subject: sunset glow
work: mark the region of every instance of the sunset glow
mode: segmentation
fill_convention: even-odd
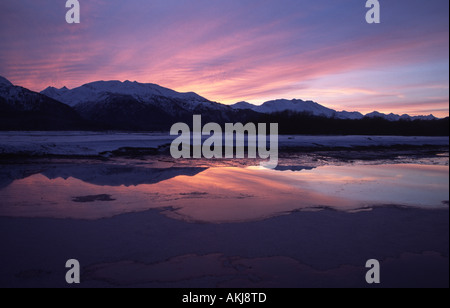
[[[337,1],[333,0],[304,1],[300,0],[223,0],[213,1],[155,0],[149,1],[81,0],[81,24],[66,24],[64,1],[1,0],[0,5],[0,74],[15,84],[40,92],[48,86],[73,88],[97,80],[127,80],[154,83],[183,92],[193,91],[211,100],[229,104],[244,101],[260,104],[268,100],[282,98],[312,100],[334,109],[367,113],[375,110],[386,113],[407,113],[411,115],[433,114],[439,117],[449,116],[449,4],[448,0],[412,1],[381,1],[382,24],[367,24],[364,18],[366,9],[362,0]]]

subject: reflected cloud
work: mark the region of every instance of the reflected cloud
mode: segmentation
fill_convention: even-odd
[[[224,223],[262,220],[270,217],[289,214],[296,211],[330,209],[351,211],[378,206],[392,205],[431,208],[449,208],[443,201],[448,201],[449,185],[449,166],[403,164],[401,165],[361,165],[327,166],[315,168],[300,168],[296,171],[286,170],[281,171],[254,167],[242,168],[230,167],[194,168],[172,168],[160,170],[105,166],[94,168],[90,175],[87,171],[91,168],[68,168],[45,170],[24,178],[14,180],[10,185],[0,190],[1,209],[0,216],[25,217],[46,217],[88,219],[98,219],[131,212],[159,209],[169,217],[190,222]]]

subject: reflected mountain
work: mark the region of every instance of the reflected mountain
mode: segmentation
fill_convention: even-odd
[[[15,177],[19,178],[0,191],[0,216],[17,217],[44,217],[86,219],[101,219],[126,213],[144,211],[154,208],[161,209],[164,216],[193,223],[236,223],[262,220],[299,211],[318,211],[329,209],[352,212],[370,209],[377,206],[396,205],[404,207],[420,207],[430,209],[449,209],[443,201],[448,200],[448,166],[403,164],[321,166],[311,170],[293,171],[282,171],[265,169],[258,166],[240,167],[217,167],[205,168],[201,165],[176,167],[170,162],[135,161],[127,165],[121,165],[121,161],[110,162],[84,161],[78,165],[63,162],[31,167],[24,164],[9,172],[5,183]]]
[[[41,172],[43,167],[40,165],[1,165],[0,174],[0,190],[7,187],[11,184],[16,180],[20,180]]]
[[[200,167],[182,167],[154,168],[134,166],[128,166],[102,163],[100,164],[61,164],[39,165],[9,165],[2,169],[0,173],[0,189],[4,188],[10,185],[13,181],[27,178],[35,174],[42,174],[50,180],[60,178],[64,179],[73,178],[78,179],[86,183],[103,186],[135,186],[143,184],[154,184],[179,176],[194,176],[208,169]]]

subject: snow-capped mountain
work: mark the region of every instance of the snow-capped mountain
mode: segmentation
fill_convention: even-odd
[[[410,120],[412,121],[417,120],[433,120],[438,119],[432,115],[424,116],[410,116],[406,114],[402,115],[397,115],[392,113],[387,115],[376,111],[365,115],[359,112],[337,111],[323,106],[317,103],[311,101],[295,100],[281,100],[277,100],[266,102],[260,106],[251,104],[247,102],[240,102],[230,106],[236,110],[252,110],[256,112],[267,114],[288,111],[299,113],[306,113],[317,116],[324,116],[324,117],[341,119],[358,120],[365,118],[382,118],[389,121]]]
[[[233,105],[231,105],[232,108],[236,110],[254,110],[259,106],[254,105],[244,101],[240,102],[239,102]]]
[[[191,111],[200,106],[215,107],[219,108],[223,107],[213,103],[193,92],[185,93],[180,93],[170,89],[159,86],[155,84],[148,84],[127,81],[123,82],[117,81],[98,81],[83,85],[80,87],[70,90],[65,87],[58,89],[50,87],[41,92],[41,93],[72,107],[82,104],[103,101],[112,94],[123,95],[129,96],[141,103],[150,104],[160,107],[164,107],[166,111],[170,112],[171,106],[160,100],[160,98],[172,99],[178,106]]]
[[[259,106],[253,105],[246,102],[241,102],[231,106],[232,108],[242,110],[249,109],[261,113],[269,114],[271,113],[289,111],[301,113],[308,113],[313,115],[320,116],[332,117],[336,113],[334,110],[330,109],[311,101],[306,101],[294,99],[295,100],[288,100],[283,99],[279,100],[274,100],[266,102]]]
[[[365,115],[365,117],[370,118],[382,118],[391,121],[397,121],[401,119],[402,118],[398,115],[391,113],[387,115],[376,111],[373,112]]]
[[[222,120],[233,119],[228,115],[232,110],[239,111],[248,110],[265,114],[288,111],[299,113],[306,113],[316,116],[323,116],[332,118],[358,120],[365,118],[382,118],[390,121],[409,120],[432,120],[436,119],[433,115],[412,117],[408,115],[385,114],[374,112],[364,115],[359,112],[338,111],[331,109],[312,101],[305,101],[296,99],[292,100],[281,99],[269,101],[259,106],[244,102],[236,103],[230,107],[210,101],[193,92],[181,93],[155,84],[147,83],[111,81],[96,81],[71,90],[65,87],[58,89],[51,86],[40,93],[73,107],[85,117],[92,120],[92,114],[100,115],[103,109],[120,109],[122,114],[129,110],[130,104],[135,106],[142,113],[144,109],[149,109],[153,115],[158,114],[157,108],[160,112],[158,119],[165,120],[166,115],[178,117],[184,116],[188,113],[216,113],[216,119],[219,114]],[[111,116],[111,112],[103,112],[107,116]],[[122,105],[125,100],[128,105]]]
[[[15,111],[43,111],[50,108],[62,110],[71,111],[71,109],[57,101],[46,96],[29,90],[19,86],[15,86],[8,80],[0,76],[0,96],[4,108],[8,108]]]
[[[355,120],[359,120],[365,117],[364,116],[364,115],[359,112],[355,112],[339,111],[341,112],[336,112],[335,117],[339,119],[346,119]]]
[[[112,129],[152,130],[169,129],[173,123],[192,121],[192,114],[202,114],[205,121],[212,121],[220,123],[242,119],[243,114],[226,105],[210,101],[193,92],[181,93],[153,84],[148,84],[127,81],[123,82],[117,81],[96,81],[71,90],[64,87],[60,89],[49,87],[40,93],[60,101],[72,107],[84,118],[90,121]]]
[[[15,86],[5,78],[0,76],[0,128],[19,129],[33,129],[37,128],[46,129],[63,129],[66,127],[81,127],[82,123],[81,117],[70,107],[53,99],[39,93],[34,92],[19,86]]]
[[[386,114],[375,111],[373,112],[365,115],[365,117],[370,118],[382,118],[393,122],[401,120],[413,120],[411,121],[420,120],[433,120],[438,119],[432,115],[424,116],[410,116],[406,114],[400,115],[391,113],[386,115]]]
[[[364,115],[358,112],[336,111],[312,101],[295,100],[277,100],[269,101],[259,106],[244,102],[230,106],[210,101],[193,92],[181,93],[153,84],[124,81],[100,81],[89,83],[71,90],[65,87],[58,89],[50,87],[39,93],[34,92],[19,86],[15,86],[5,78],[0,76],[0,129],[60,130],[67,129],[100,129],[158,131],[167,130],[176,122],[188,123],[192,121],[192,114],[201,114],[203,122],[227,123],[268,121],[282,119],[295,129],[295,113],[305,113],[310,115],[338,119],[348,119],[357,120],[365,118],[381,118],[392,121],[436,120],[434,116],[387,115],[377,112]],[[316,133],[313,129],[307,133]],[[308,119],[313,122],[317,119]]]
[[[18,86],[15,86],[8,80],[6,78],[0,77],[0,97],[2,101],[3,108],[7,108],[16,111],[32,111],[41,108],[43,104],[50,102],[56,102],[43,95],[39,94]]]

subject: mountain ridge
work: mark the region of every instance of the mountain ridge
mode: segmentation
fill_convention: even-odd
[[[66,87],[59,89],[53,87],[49,87],[42,91],[40,93],[60,101],[72,107],[73,107],[80,103],[84,103],[101,99],[104,94],[107,93],[129,95],[140,101],[144,101],[148,100],[152,97],[166,97],[176,99],[188,100],[195,104],[208,101],[208,100],[193,92],[182,93],[150,83],[142,83],[127,81],[122,82],[117,80],[110,81],[97,81],[85,84],[79,87],[73,89],[69,89]]]
[[[0,76],[0,129],[56,129],[83,128],[85,123],[78,113],[70,107],[45,95],[29,90],[20,86],[15,86],[5,78]]]
[[[357,111],[338,111],[331,109],[312,101],[305,101],[297,99],[290,100],[284,99],[279,99],[266,102],[261,105],[256,105],[243,101],[229,106],[237,110],[251,110],[266,114],[281,112],[287,112],[308,113],[317,116],[324,116],[330,118],[357,120],[365,118],[382,118],[389,121],[410,120],[434,120],[438,118],[431,114],[429,115],[412,116],[405,114],[401,115],[393,114],[394,113],[386,114],[374,111],[365,115]]]
[[[375,111],[364,115],[357,111],[337,111],[310,100],[306,101],[299,99],[280,99],[268,101],[258,106],[244,101],[231,105],[226,105],[213,102],[193,92],[182,93],[151,83],[142,83],[127,81],[122,82],[117,80],[110,81],[99,81],[88,83],[76,88],[70,90],[65,87],[58,89],[49,87],[40,93],[73,107],[93,101],[105,99],[105,94],[110,93],[124,95],[129,95],[141,102],[148,103],[156,97],[162,97],[183,100],[182,108],[192,111],[201,106],[215,107],[219,110],[226,106],[239,111],[246,110],[250,110],[261,113],[271,113],[287,111],[302,113],[310,113],[316,116],[334,117],[340,119],[349,119],[354,120],[366,117],[370,118],[379,117],[390,121],[407,120],[433,120],[437,118],[432,115],[411,116],[406,114],[400,115],[392,114],[385,114]],[[167,105],[158,107],[167,108]]]
[[[74,89],[49,87],[39,93],[14,85],[5,78],[0,76],[0,130],[112,130],[135,131],[168,131],[175,122],[191,123],[193,114],[202,114],[202,122],[229,123],[280,123],[280,131],[297,133],[350,134],[368,133],[409,134],[445,134],[440,129],[449,118],[444,119],[441,124],[429,120],[439,120],[432,115],[415,117],[407,115],[384,114],[375,112],[365,115],[358,112],[336,111],[312,101],[304,101],[299,99],[289,100],[285,99],[269,101],[259,106],[241,102],[231,106],[211,101],[193,92],[181,93],[155,84],[126,81],[99,81],[85,84]],[[364,121],[364,123],[343,123],[344,120]],[[376,129],[381,125],[387,126],[384,130]],[[426,120],[414,124],[415,120]],[[330,128],[325,129],[319,125],[323,125]],[[389,122],[400,124],[388,125]],[[304,123],[309,123],[310,129]],[[377,118],[385,122],[378,122]]]

